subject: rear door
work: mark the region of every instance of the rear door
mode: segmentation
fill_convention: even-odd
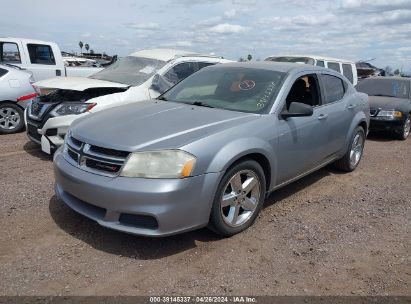
[[[340,151],[344,146],[345,140],[353,117],[355,113],[355,102],[350,99],[355,97],[347,93],[348,84],[341,78],[327,73],[322,73],[319,75],[322,97],[321,108],[327,116],[327,129],[329,129],[327,151],[328,157]]]
[[[65,76],[64,67],[61,58],[61,54],[59,53],[59,49],[54,47],[50,44],[30,43],[25,43],[24,48],[27,55],[28,53],[27,62],[27,67],[33,74],[34,79],[37,81],[44,79],[51,78],[57,76]]]

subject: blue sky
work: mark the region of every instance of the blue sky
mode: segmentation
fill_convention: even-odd
[[[394,68],[402,68],[406,72],[411,72],[411,0],[335,0],[331,1],[311,0],[282,0],[274,1],[252,0],[164,0],[148,1],[124,0],[110,1],[92,0],[82,1],[76,0],[66,1],[44,0],[15,0],[2,3],[0,14],[0,36],[13,36],[53,41],[57,42],[63,51],[79,51],[78,44],[80,40],[89,44],[94,51],[123,56],[133,51],[146,48],[167,47],[212,53],[236,60],[251,54],[256,58],[263,59],[270,55],[291,54],[312,54],[350,59],[355,61],[376,58],[372,63],[380,67],[390,66]]]

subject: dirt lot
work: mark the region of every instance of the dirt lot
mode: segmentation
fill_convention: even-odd
[[[364,157],[358,169],[351,174],[343,174],[326,168],[278,191],[268,198],[264,209],[254,226],[245,232],[228,239],[220,239],[206,229],[162,239],[143,238],[108,230],[77,214],[57,200],[53,192],[52,160],[26,139],[25,134],[0,136],[0,295],[160,295],[227,295],[410,295],[411,275],[410,243],[411,195],[411,138],[404,142],[378,137],[367,141]]]

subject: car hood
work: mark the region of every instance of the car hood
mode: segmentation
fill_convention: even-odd
[[[215,133],[225,131],[232,127],[257,119],[261,115],[230,111],[226,110],[187,105],[179,103],[159,101],[145,101],[109,109],[86,116],[75,121],[70,128],[73,136],[82,141],[93,145],[125,151],[134,151],[164,149],[176,149]]]
[[[94,88],[125,88],[129,87],[129,85],[113,82],[95,79],[83,77],[55,77],[36,82],[34,85],[40,88],[59,89],[68,90],[83,91],[87,89]]]
[[[369,104],[371,109],[376,109],[380,108],[386,110],[398,109],[402,109],[409,101],[408,99],[396,98],[397,97],[376,96],[369,96]]]

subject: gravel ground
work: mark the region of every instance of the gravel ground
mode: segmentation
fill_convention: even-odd
[[[36,145],[28,142],[24,133],[0,136],[0,295],[257,295],[410,295],[411,274],[410,237],[411,204],[410,171],[411,139],[400,141],[382,137],[373,137],[367,141],[363,161],[354,173],[342,174],[329,168],[323,169],[272,194],[267,200],[264,209],[254,225],[245,232],[228,239],[222,239],[205,229],[163,239],[142,238],[105,229],[68,208],[53,195],[52,159],[41,152]]]

